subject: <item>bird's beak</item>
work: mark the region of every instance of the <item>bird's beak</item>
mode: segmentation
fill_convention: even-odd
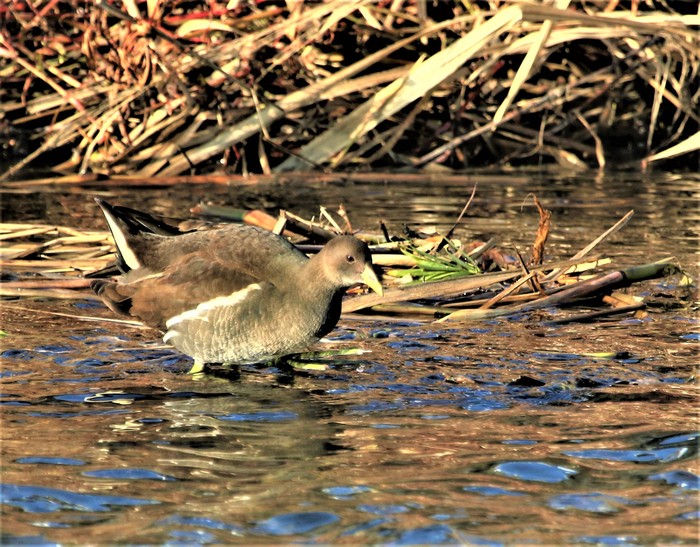
[[[361,279],[368,287],[379,295],[383,297],[383,290],[382,286],[377,277],[373,269],[371,264],[367,264],[361,274]]]

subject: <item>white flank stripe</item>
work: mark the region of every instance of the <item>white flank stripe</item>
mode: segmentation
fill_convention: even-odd
[[[169,319],[166,323],[166,327],[170,329],[181,322],[195,319],[199,320],[208,321],[207,313],[212,310],[219,307],[231,307],[240,303],[248,297],[252,292],[263,289],[260,284],[255,283],[248,286],[227,296],[221,296],[199,304],[196,309],[191,309]]]
[[[166,343],[171,339],[175,337],[180,335],[180,333],[176,331],[171,330],[166,333],[163,338],[163,341]]]

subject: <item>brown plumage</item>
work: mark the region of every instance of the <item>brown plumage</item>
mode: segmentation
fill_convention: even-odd
[[[366,283],[378,293],[381,287],[372,269],[370,253],[365,244],[351,236],[340,236],[332,240],[311,260],[283,238],[260,228],[244,225],[231,225],[214,229],[180,234],[146,214],[112,206],[101,200],[96,200],[102,208],[117,246],[118,264],[122,274],[116,281],[94,280],[91,286],[110,309],[121,315],[138,319],[147,325],[167,331],[163,339],[195,359],[196,366],[206,363],[256,363],[302,350],[332,330],[339,319],[343,294],[348,287],[358,283]]]

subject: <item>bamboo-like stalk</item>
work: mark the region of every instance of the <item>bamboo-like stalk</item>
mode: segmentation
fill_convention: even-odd
[[[439,322],[476,320],[514,314],[568,303],[597,294],[604,293],[618,287],[627,286],[638,281],[655,278],[680,272],[679,268],[666,260],[602,274],[592,279],[580,282],[568,288],[551,295],[529,302],[506,308],[482,310],[459,310],[437,321]],[[634,305],[630,307],[635,310],[642,306]]]

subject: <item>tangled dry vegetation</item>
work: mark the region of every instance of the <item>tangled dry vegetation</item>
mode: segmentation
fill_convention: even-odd
[[[268,173],[320,169],[437,168],[463,168],[471,165],[555,161],[574,167],[675,158],[681,162],[693,162],[700,147],[699,119],[700,15],[695,1],[618,0],[563,0],[516,3],[506,0],[277,0],[271,1],[221,0],[18,0],[0,5],[0,136],[4,177],[17,177],[26,166],[48,168],[65,173],[133,174],[141,177],[170,176],[193,172]]]

